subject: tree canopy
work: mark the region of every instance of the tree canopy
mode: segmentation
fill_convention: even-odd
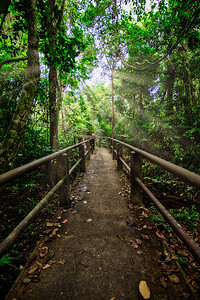
[[[35,158],[60,147],[74,142],[74,137],[81,134],[95,134],[103,136],[115,136],[152,152],[161,150],[161,155],[192,169],[199,168],[198,158],[200,139],[200,130],[199,117],[200,79],[198,66],[200,61],[200,40],[199,19],[200,5],[198,0],[191,1],[162,0],[158,1],[132,0],[98,1],[48,0],[16,1],[12,0],[0,5],[0,45],[1,49],[0,60],[0,118],[1,122],[0,135],[1,148],[0,155],[1,171],[5,171],[15,166],[20,162]],[[94,77],[94,71],[99,75]]]

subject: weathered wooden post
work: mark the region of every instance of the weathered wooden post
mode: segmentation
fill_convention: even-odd
[[[92,155],[93,153],[93,142],[91,138],[90,140],[90,149]]]
[[[117,143],[117,170],[120,171],[122,170],[123,166],[122,161],[121,163],[120,156],[122,159],[123,155],[123,149],[121,144],[119,143]]]
[[[101,137],[99,137],[99,148],[101,148]]]
[[[109,139],[109,143],[110,153],[112,153],[112,141],[110,137]]]
[[[130,176],[131,184],[131,200],[134,205],[142,205],[142,190],[135,180],[135,179],[137,176],[140,180],[142,177],[142,160],[140,156],[136,153],[135,152],[131,152],[131,178]]]
[[[82,145],[79,145],[79,159],[82,159],[79,166],[80,166],[80,170],[81,172],[85,172],[86,168],[85,167],[85,153],[84,144],[80,144]]]
[[[113,160],[117,159],[116,151],[117,147],[116,148],[117,144],[114,140],[113,142],[113,154],[112,152],[113,156]]]
[[[57,181],[61,180],[61,179],[65,178],[64,181],[63,185],[59,188],[58,192],[59,196],[58,198],[59,206],[69,206],[70,200],[70,194],[69,175],[69,166],[68,155],[65,153],[57,158]]]
[[[86,153],[87,151],[86,159],[89,160],[90,160],[90,141],[87,141],[86,144]]]
[[[93,152],[95,149],[95,138],[92,138],[92,140]]]

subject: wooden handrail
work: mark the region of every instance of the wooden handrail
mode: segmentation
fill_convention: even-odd
[[[134,153],[141,155],[147,159],[158,165],[162,168],[170,172],[180,178],[184,181],[196,187],[200,187],[200,176],[185,169],[169,162],[156,156],[142,150],[120,141],[112,138],[107,138],[114,143],[108,143],[113,153],[117,155],[116,159],[121,161],[121,162],[130,173],[133,174],[134,165],[129,166],[119,154],[115,147],[116,143],[121,145],[131,150],[132,150],[131,155]],[[135,194],[136,190],[135,185],[133,190],[132,186],[132,181],[136,182],[139,187],[147,194],[155,206],[181,240],[192,254],[196,260],[200,263],[200,248],[196,244],[173,217],[159,201],[150,191],[141,180],[141,179],[136,176],[133,179],[131,175],[131,194]]]
[[[78,147],[81,149],[80,154],[82,156],[68,172],[65,177],[58,181],[57,183],[48,193],[31,211],[14,229],[0,244],[0,258],[5,254],[14,243],[19,236],[30,224],[36,216],[48,202],[53,195],[64,183],[67,177],[72,174],[78,165],[83,161],[85,157],[88,153],[94,149],[94,141],[86,153],[83,148],[83,145],[89,142],[94,139],[89,139],[79,143],[49,155],[27,164],[18,168],[12,170],[1,175],[0,176],[2,185],[23,174],[28,172],[32,170],[36,167],[45,163],[55,158],[57,158],[69,151]]]
[[[0,186],[2,186],[14,179],[26,173],[31,171],[35,168],[48,162],[60,156],[65,153],[78,147],[81,145],[85,144],[88,140],[89,141],[93,139],[89,139],[84,141],[68,147],[56,152],[43,157],[31,162],[17,168],[11,170],[7,172],[0,175]]]
[[[116,142],[141,155],[152,162],[158,165],[163,169],[164,169],[178,177],[184,181],[184,182],[189,183],[189,184],[198,188],[200,188],[200,175],[194,173],[186,169],[176,165],[163,159],[156,156],[140,149],[120,141],[119,140],[110,138],[110,140],[112,140]]]

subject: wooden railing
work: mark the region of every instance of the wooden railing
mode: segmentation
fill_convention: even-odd
[[[48,202],[51,198],[55,192],[59,190],[59,201],[61,206],[69,205],[70,197],[69,181],[69,177],[78,166],[80,167],[80,171],[85,172],[85,159],[90,159],[90,154],[93,153],[95,146],[94,138],[90,138],[80,142],[72,146],[63,149],[57,152],[53,153],[24,165],[17,168],[9,171],[0,175],[0,187],[20,176],[26,173],[31,171],[37,167],[48,163],[48,173],[54,172],[56,179],[56,183],[53,187],[48,193],[19,224],[8,236],[6,239],[4,239],[0,245],[0,257],[2,257],[14,243],[19,236],[30,224],[41,210]],[[79,149],[79,159],[71,169],[69,169],[69,164],[68,153],[72,150],[77,148]]]
[[[200,188],[200,176],[192,172],[167,161],[149,153],[138,148],[132,146],[121,141],[112,138],[108,138],[108,146],[113,156],[113,159],[117,159],[117,169],[121,171],[124,166],[130,173],[131,189],[131,199],[133,204],[138,205],[136,204],[142,205],[142,190],[146,193],[153,203],[157,209],[175,232],[179,238],[180,238],[197,261],[200,263],[200,248],[196,244],[177,222],[173,217],[158,200],[145,185],[142,181],[142,157],[156,164],[165,170],[180,178],[183,181],[195,187]],[[123,146],[131,151],[130,167],[123,157]]]

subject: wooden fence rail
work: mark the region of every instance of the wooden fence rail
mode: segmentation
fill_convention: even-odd
[[[69,177],[77,167],[79,164],[81,172],[85,172],[85,157],[90,159],[90,153],[93,153],[94,147],[95,147],[94,138],[92,138],[87,140],[79,142],[79,143],[61,150],[29,163],[18,168],[12,170],[0,175],[0,185],[3,185],[20,176],[26,173],[31,171],[38,166],[39,166],[51,161],[56,158],[56,177],[58,182],[55,185],[48,193],[33,209],[20,223],[2,242],[0,245],[0,258],[5,254],[14,243],[21,233],[27,228],[37,215],[48,202],[55,192],[59,190],[59,201],[60,205],[69,205],[70,198],[69,181]],[[68,152],[79,147],[79,159],[69,171],[69,165]]]
[[[174,218],[151,192],[144,184],[142,181],[142,157],[143,157],[158,165],[163,169],[182,179],[185,182],[198,188],[200,188],[200,176],[185,169],[175,165],[167,161],[149,153],[125,143],[118,140],[112,138],[108,138],[108,146],[112,154],[113,158],[117,160],[117,169],[122,170],[123,166],[130,172],[131,190],[131,200],[134,205],[142,205],[142,190],[146,193],[153,203],[157,209],[168,223],[177,235],[183,242],[188,249],[192,254],[196,260],[200,263],[200,249],[187,233],[183,229]],[[131,150],[131,160],[130,167],[123,158],[123,153],[122,146],[130,150]]]

